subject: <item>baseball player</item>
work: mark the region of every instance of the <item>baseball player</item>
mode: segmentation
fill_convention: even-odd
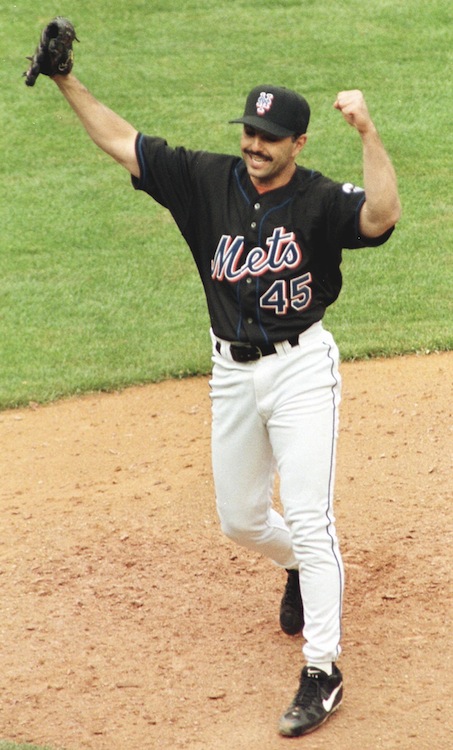
[[[346,182],[341,184],[295,162],[306,144],[310,112],[308,102],[296,92],[269,83],[254,87],[246,98],[244,114],[230,122],[241,123],[240,156],[173,148],[161,137],[145,135],[95,99],[72,73],[72,51],[67,69],[47,67],[44,72],[54,80],[95,143],[130,172],[134,189],[144,191],[169,210],[192,254],[203,284],[211,321],[212,355],[212,458],[218,514],[223,532],[242,546],[266,556],[288,574],[280,610],[280,627],[290,635],[303,634],[303,664],[298,691],[279,723],[279,734],[298,737],[317,728],[341,705],[343,689],[339,666],[344,572],[335,527],[333,499],[341,381],[337,345],[322,323],[326,308],[337,299],[342,283],[340,268],[343,249],[382,245],[390,236],[401,213],[395,174],[360,90],[339,92],[333,104],[362,140],[364,190]],[[272,506],[274,472],[278,472],[283,515]],[[35,57],[30,68],[34,76],[40,60]]]

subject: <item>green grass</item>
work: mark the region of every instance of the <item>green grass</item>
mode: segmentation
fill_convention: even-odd
[[[3,102],[0,222],[0,408],[50,400],[73,393],[124,386],[209,371],[210,363],[209,326],[202,289],[191,257],[166,211],[130,187],[128,174],[93,146],[53,83],[41,77],[32,90],[20,78],[45,22],[58,12],[72,18],[81,42],[75,49],[75,72],[93,93],[144,132],[164,135],[171,144],[237,153],[239,129],[226,121],[241,112],[247,91],[258,82],[276,82],[298,89],[308,97],[313,111],[308,144],[300,161],[336,179],[361,182],[361,154],[358,136],[331,106],[339,88],[361,87],[397,170],[404,214],[391,242],[379,249],[344,252],[344,291],[325,317],[345,359],[451,348],[452,228],[451,201],[451,87],[450,12],[447,0],[394,0],[277,2],[231,0],[221,6],[213,0],[117,1],[42,3],[5,4],[0,2],[1,89]]]

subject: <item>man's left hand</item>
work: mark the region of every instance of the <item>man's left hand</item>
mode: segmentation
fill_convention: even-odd
[[[340,111],[347,122],[361,133],[366,132],[373,125],[363,94],[359,89],[339,92],[333,106]]]

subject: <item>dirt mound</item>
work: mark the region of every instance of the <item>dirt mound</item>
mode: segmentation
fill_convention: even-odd
[[[301,639],[287,637],[278,628],[278,607],[285,576],[267,561],[249,554],[222,537],[215,512],[210,464],[210,407],[206,377],[63,401],[52,405],[0,413],[1,469],[0,497],[2,526],[0,553],[2,667],[1,671],[0,738],[75,750],[177,750],[274,750],[288,746],[345,750],[445,750],[453,746],[451,714],[452,672],[451,625],[451,543],[452,517],[450,455],[452,353],[342,364],[343,392],[336,498],[337,523],[346,570],[343,654],[340,663],[345,679],[345,698],[341,710],[317,732],[299,740],[282,739],[276,734],[277,719],[294,695],[301,666]]]

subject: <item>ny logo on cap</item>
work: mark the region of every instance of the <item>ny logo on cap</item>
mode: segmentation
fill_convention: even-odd
[[[258,99],[256,103],[257,114],[263,115],[270,110],[274,99],[274,95],[266,92],[261,92]]]

